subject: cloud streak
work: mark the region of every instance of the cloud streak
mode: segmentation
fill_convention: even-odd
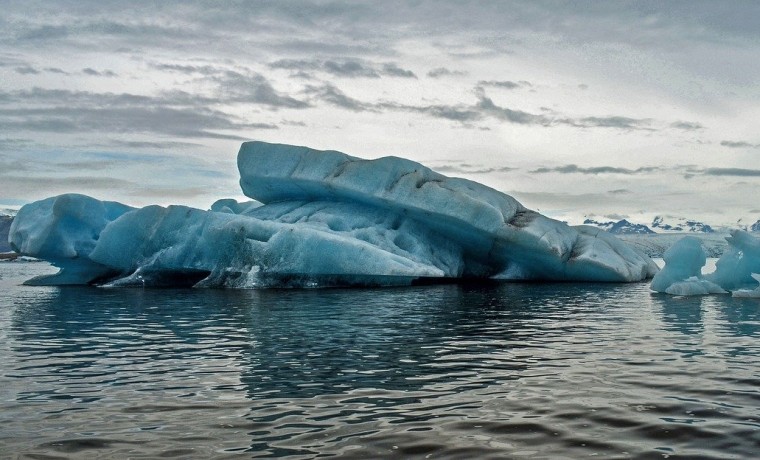
[[[521,81],[517,82],[509,81],[496,81],[492,80],[486,81],[482,80],[477,83],[477,86],[480,88],[490,87],[497,88],[506,89],[510,90],[525,87],[532,87],[531,83],[527,81]]]
[[[454,70],[443,67],[439,67],[428,71],[426,75],[431,78],[439,78],[451,76],[456,77],[468,76],[468,72],[459,70]]]
[[[702,169],[701,173],[708,176],[723,176],[746,177],[760,177],[760,169],[731,168],[707,168],[703,170]]]
[[[379,78],[383,76],[406,78],[417,78],[416,74],[410,70],[401,68],[398,64],[391,62],[387,62],[380,65],[363,60],[355,59],[333,60],[305,59],[282,59],[269,63],[269,67],[273,69],[283,69],[298,72],[320,72],[343,78]]]
[[[513,171],[517,169],[512,167],[480,167],[463,163],[458,164],[444,165],[432,168],[436,171],[445,174],[482,174],[501,173]]]
[[[650,166],[633,169],[609,166],[583,167],[573,164],[553,167],[541,167],[530,171],[530,173],[535,174],[557,173],[562,174],[584,174],[588,175],[611,174],[618,174],[629,175],[644,174],[663,171],[664,167],[656,167]]]
[[[760,144],[754,144],[749,142],[743,141],[734,141],[722,140],[719,145],[730,148],[760,148]]]

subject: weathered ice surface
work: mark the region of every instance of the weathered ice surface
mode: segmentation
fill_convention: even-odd
[[[242,191],[256,201],[241,203],[227,199],[216,201],[209,212],[183,206],[132,208],[79,195],[63,195],[27,205],[19,213],[10,234],[16,251],[49,260],[64,270],[59,274],[36,283],[104,283],[110,286],[137,285],[183,285],[239,287],[408,284],[421,280],[478,278],[620,282],[641,280],[656,274],[656,265],[647,257],[604,231],[588,226],[571,227],[531,211],[511,197],[476,182],[443,176],[417,163],[394,156],[368,161],[332,151],[318,151],[303,147],[251,142],[242,145],[238,157]]]

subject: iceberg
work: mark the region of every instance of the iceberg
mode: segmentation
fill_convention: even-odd
[[[14,221],[9,238],[15,251],[47,260],[62,269],[58,275],[29,281],[38,284],[98,284],[108,286],[139,286],[258,287],[352,285],[400,285],[467,278],[486,279],[630,282],[651,278],[658,270],[654,262],[642,253],[598,228],[583,226],[572,227],[528,209],[512,197],[476,182],[444,176],[412,161],[394,156],[368,161],[335,151],[319,151],[305,147],[246,141],[237,155],[241,189],[254,201],[217,200],[208,211],[181,206],[149,206],[139,209],[75,194],[60,195],[24,206]]]
[[[716,263],[716,269],[713,273],[702,275],[700,271],[706,260],[705,254],[698,239],[688,236],[675,243],[664,255],[666,265],[653,279],[650,287],[654,291],[677,295],[700,295],[732,292],[735,297],[760,297],[759,279],[757,273],[760,273],[760,240],[743,230],[732,230],[726,239],[729,247]]]
[[[701,271],[706,262],[706,256],[700,240],[691,236],[686,236],[678,241],[665,252],[663,257],[665,262],[664,268],[655,275],[650,286],[652,290],[680,296],[695,295],[705,295],[715,293],[727,293],[721,287],[703,278]]]

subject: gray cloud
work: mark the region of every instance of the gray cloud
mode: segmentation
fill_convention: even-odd
[[[439,118],[458,122],[465,123],[481,120],[483,117],[482,113],[467,106],[434,105],[420,106],[397,104],[386,104],[380,105],[384,108],[413,112],[427,115],[435,118]]]
[[[432,168],[436,171],[442,173],[469,174],[485,174],[503,172],[509,172],[517,169],[518,168],[506,167],[480,167],[464,163],[459,164],[445,165]]]
[[[521,81],[517,82],[509,81],[493,81],[495,80],[486,81],[480,80],[477,85],[480,87],[491,87],[507,89],[516,89],[522,87],[532,87],[531,83],[527,81]]]
[[[724,140],[720,142],[721,146],[732,148],[760,148],[760,144],[753,144],[748,142],[742,141],[732,141]]]
[[[433,78],[439,78],[449,76],[464,76],[468,75],[468,72],[457,70],[452,70],[444,67],[440,67],[431,70],[427,72],[427,76]]]
[[[34,170],[29,162],[17,158],[9,157],[0,153],[0,177],[9,176],[13,176],[23,172],[30,172]]]
[[[167,141],[163,142],[157,141],[136,141],[112,140],[106,145],[110,146],[131,149],[138,149],[142,150],[146,149],[153,150],[176,149],[181,148],[195,147],[200,146],[200,144],[187,142],[177,142]]]
[[[31,144],[32,140],[28,139],[18,138],[0,138],[0,151],[7,150],[23,148]]]
[[[632,130],[636,129],[653,130],[651,127],[652,119],[637,119],[620,116],[608,116],[606,117],[586,117],[578,119],[568,119],[562,120],[562,122],[573,126],[582,127],[594,127],[609,128],[628,129]]]
[[[224,73],[228,69],[211,65],[178,64],[152,62],[148,64],[153,68],[162,71],[176,72],[186,74],[198,74],[210,76],[211,75],[216,75]]]
[[[326,61],[311,59],[283,59],[269,63],[269,67],[275,69],[283,69],[297,71],[323,71],[334,75],[346,77],[360,77],[379,78],[380,75],[373,69],[364,65],[356,60],[351,60],[340,62],[330,60]]]
[[[25,30],[18,34],[17,39],[21,41],[32,40],[47,40],[65,38],[69,33],[68,27],[60,25],[43,25],[38,27],[34,27],[30,29]]]
[[[279,124],[286,126],[291,126],[306,127],[307,125],[306,123],[302,121],[290,120],[282,120]]]
[[[702,171],[703,175],[714,176],[725,176],[748,177],[760,177],[760,169],[729,168],[707,168]]]
[[[109,161],[86,161],[64,162],[59,162],[54,164],[56,170],[59,171],[69,170],[78,171],[97,171],[106,170],[121,166],[123,167],[123,163],[115,160]]]
[[[318,71],[327,73],[335,76],[347,78],[380,78],[382,75],[394,77],[411,78],[417,78],[414,72],[400,67],[395,63],[390,62],[380,65],[357,59],[333,60],[305,59],[282,59],[270,63],[269,67],[275,69],[284,69],[299,72],[299,75],[308,75],[307,71]]]
[[[256,73],[248,74],[244,74],[234,71],[226,71],[223,75],[211,77],[218,85],[218,95],[219,101],[228,101],[252,103],[265,105],[275,109],[280,108],[303,109],[311,106],[308,102],[299,100],[277,91],[266,78]]]
[[[56,194],[76,191],[84,189],[112,190],[118,188],[132,188],[138,185],[133,182],[122,179],[109,177],[89,176],[62,177],[34,176],[24,175],[26,176],[7,176],[3,177],[3,184],[10,190],[17,194],[37,194],[40,190],[44,190],[50,194]]]
[[[378,110],[373,104],[365,103],[356,99],[349,97],[335,86],[328,83],[323,85],[320,87],[310,86],[306,88],[306,92],[316,97],[322,101],[338,107],[357,112],[361,112],[368,111],[377,112]]]
[[[156,163],[168,161],[171,161],[174,157],[168,154],[145,154],[135,155],[130,153],[120,152],[84,152],[79,155],[85,158],[99,161],[104,160],[108,161],[115,160],[121,162],[152,163]]]
[[[588,167],[589,168],[580,167],[574,164],[565,165],[556,167],[543,167],[530,171],[531,173],[538,174],[549,173],[572,174],[587,174],[591,175],[606,174],[624,174],[628,175],[649,173],[662,171],[663,167],[643,167],[632,169],[608,166]],[[614,191],[609,192],[614,194]]]
[[[129,191],[129,196],[143,198],[154,198],[157,196],[163,197],[164,200],[171,199],[174,201],[178,200],[195,198],[208,195],[208,188],[203,186],[174,188],[160,187],[150,187],[142,186]]]
[[[393,63],[387,63],[383,65],[382,70],[383,74],[396,77],[409,78],[417,78],[416,74],[412,71],[401,68],[397,64]]]
[[[231,130],[238,132],[248,129],[257,129],[257,125],[233,121],[226,113],[207,109],[179,109],[164,107],[57,107],[0,109],[0,131],[14,132],[91,133],[108,133],[112,134],[135,133],[149,133],[188,138],[209,138],[239,140],[248,140],[244,136],[218,133],[211,130]]]
[[[621,116],[572,118],[550,117],[512,109],[495,104],[491,98],[487,97],[482,89],[475,90],[479,101],[473,105],[460,104],[456,105],[433,104],[429,105],[421,105],[405,104],[394,102],[365,102],[348,96],[332,84],[325,84],[319,87],[315,86],[308,86],[305,92],[311,95],[317,99],[335,106],[357,112],[379,112],[383,110],[412,112],[427,115],[433,117],[459,122],[472,128],[469,124],[489,118],[516,124],[541,126],[548,127],[561,124],[585,128],[595,128],[641,129],[652,130],[650,119],[637,119]]]
[[[633,192],[627,189],[616,189],[608,191],[609,194],[618,195],[625,194],[629,194],[633,193]]]
[[[94,37],[102,37],[128,39],[138,43],[149,43],[154,46],[169,46],[178,40],[193,41],[202,39],[205,33],[206,39],[211,39],[217,35],[215,30],[200,30],[197,24],[186,24],[182,27],[173,27],[151,23],[141,18],[136,20],[126,21],[97,19],[91,20],[75,20],[65,25],[55,24],[21,24],[15,38],[17,43],[56,41],[59,45],[63,42],[77,39],[81,41],[80,46],[86,42],[81,40]]]
[[[293,39],[289,37],[273,41],[270,36],[261,44],[279,55],[295,54],[300,56],[307,55],[351,56],[359,55],[366,56],[378,55],[385,56],[394,54],[393,50],[388,48],[387,40],[364,40],[359,42],[356,35],[345,35],[344,30],[321,39]],[[297,29],[294,34],[301,33]]]
[[[24,66],[14,68],[16,72],[23,75],[34,75],[42,73],[38,70],[30,66],[26,65]]]
[[[529,124],[547,126],[552,125],[552,120],[542,115],[537,115],[522,111],[509,109],[509,108],[497,106],[492,100],[484,95],[480,95],[478,104],[475,106],[481,111],[495,118],[517,124]]]
[[[118,75],[112,71],[108,70],[102,71],[98,71],[92,68],[87,67],[89,68],[86,68],[82,69],[82,73],[86,75],[92,76],[96,76],[115,77]]]
[[[696,122],[678,121],[670,124],[670,127],[684,130],[688,131],[692,131],[704,129],[704,126]]]
[[[379,78],[379,73],[374,69],[354,60],[344,61],[341,62],[328,60],[323,62],[321,68],[331,74],[338,76],[353,78],[360,77]]]

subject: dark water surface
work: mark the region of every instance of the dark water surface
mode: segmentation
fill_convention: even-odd
[[[50,269],[47,264],[1,263],[0,268],[0,455],[4,458],[214,458],[239,457],[462,458],[757,458],[760,453],[760,300],[727,297],[677,298],[649,294],[648,284],[506,284],[491,286],[452,285],[381,289],[270,290],[266,291],[57,288],[19,286],[20,281]]]

